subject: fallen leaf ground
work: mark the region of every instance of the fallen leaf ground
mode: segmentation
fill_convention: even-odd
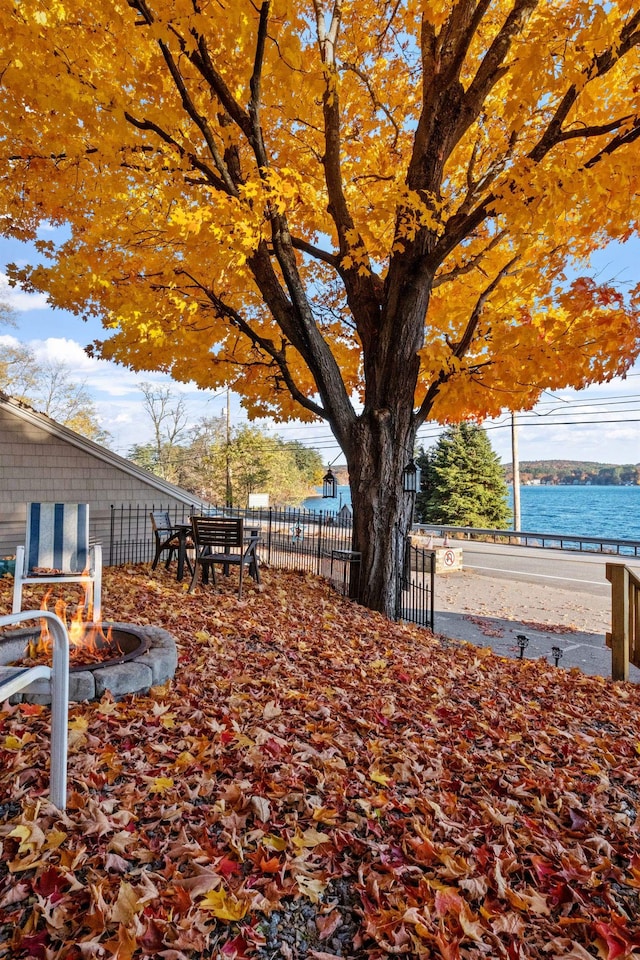
[[[105,571],[104,618],[163,626],[177,638],[180,657],[175,681],[144,696],[71,705],[68,812],[62,816],[48,803],[48,707],[4,704],[0,717],[0,959],[162,958],[177,960],[209,958],[383,958],[598,958],[640,957],[640,689],[552,667],[545,662],[500,659],[488,650],[449,642],[414,627],[394,624],[330,593],[324,581],[297,574],[266,570],[261,591],[250,582],[240,603],[232,582],[217,593],[201,587],[191,596],[164,570],[151,577],[147,566]],[[0,611],[9,612],[11,580],[0,580]]]

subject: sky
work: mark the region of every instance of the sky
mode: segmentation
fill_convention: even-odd
[[[8,262],[33,263],[37,259],[30,246],[0,237],[0,299],[13,307],[17,322],[16,328],[0,327],[0,348],[15,339],[31,347],[37,355],[66,361],[75,380],[82,382],[94,401],[101,424],[111,435],[110,448],[125,457],[133,445],[152,440],[152,424],[144,410],[140,383],[144,381],[169,388],[184,399],[191,427],[203,417],[221,416],[226,410],[226,390],[215,394],[197,390],[194,385],[177,384],[164,375],[134,372],[118,365],[88,357],[83,347],[105,334],[98,320],[83,321],[69,313],[48,307],[44,296],[29,294],[9,288],[4,272]],[[581,391],[565,390],[544,394],[534,411],[518,414],[518,444],[520,461],[548,459],[579,460],[613,463],[640,463],[640,361],[624,380],[617,379],[608,384],[593,386]],[[626,289],[640,282],[640,239],[614,245],[596,255],[593,265],[600,281],[614,279]],[[266,423],[266,428],[287,440],[298,440],[318,450],[326,463],[345,463],[327,424],[276,424]],[[507,415],[484,424],[494,449],[504,463],[512,460],[511,416]],[[418,443],[427,448],[435,442],[441,430],[435,425],[425,425],[419,432]],[[231,422],[234,426],[246,421],[237,398],[232,396],[230,406]]]

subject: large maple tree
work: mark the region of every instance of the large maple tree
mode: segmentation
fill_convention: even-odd
[[[568,282],[566,272],[611,238],[627,238],[637,227],[640,114],[640,11],[636,2],[567,0],[332,0],[228,0],[2,0],[0,71],[1,230],[17,238],[34,238],[42,222],[69,225],[66,241],[40,245],[50,262],[13,275],[67,310],[100,315],[110,335],[93,349],[138,370],[162,370],[210,389],[229,383],[242,395],[249,415],[327,420],[347,460],[354,511],[354,548],[362,551],[363,602],[377,609],[394,612],[400,551],[412,510],[400,478],[424,420],[453,421],[532,406],[543,388],[605,380],[624,371],[638,353],[637,298],[586,279]]]

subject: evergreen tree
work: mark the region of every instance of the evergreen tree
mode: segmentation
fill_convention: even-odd
[[[504,529],[510,521],[511,512],[507,504],[507,486],[499,459],[493,450],[485,431],[477,425],[470,422],[449,427],[432,449],[421,452],[418,461],[421,471],[421,491],[416,500],[416,515],[419,522],[454,524],[453,525]]]

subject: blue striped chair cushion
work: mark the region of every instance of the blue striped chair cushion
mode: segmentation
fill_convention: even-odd
[[[88,566],[89,540],[89,517],[88,504],[56,503],[31,503],[28,507],[26,537],[26,560],[27,570],[31,572],[38,568],[59,570],[64,574],[75,574],[83,572]]]

